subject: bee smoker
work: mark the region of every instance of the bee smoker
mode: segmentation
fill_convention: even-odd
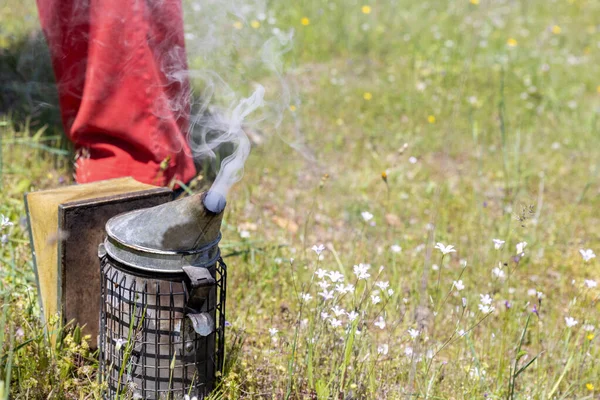
[[[225,200],[210,192],[184,198],[154,207],[130,212],[111,218],[106,225],[106,240],[98,247],[101,264],[101,301],[99,345],[101,374],[106,387],[105,399],[129,398],[137,399],[181,399],[186,395],[202,399],[213,389],[223,366],[226,286],[226,266],[221,259],[218,244]]]

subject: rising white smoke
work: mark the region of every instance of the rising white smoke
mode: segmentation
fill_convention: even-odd
[[[193,125],[201,125],[197,127],[192,125],[189,139],[192,151],[195,157],[199,158],[208,157],[215,159],[217,150],[225,144],[230,144],[233,151],[221,161],[220,168],[210,191],[215,192],[226,198],[228,192],[232,185],[241,179],[245,162],[250,152],[251,144],[242,126],[246,118],[253,112],[264,104],[264,89],[263,85],[259,85],[249,98],[243,98],[234,106],[232,110],[228,109],[211,114],[201,114],[193,117]]]
[[[262,1],[240,1],[205,0],[192,2],[186,1],[186,38],[187,56],[190,61],[189,77],[195,90],[188,139],[195,160],[209,161],[218,172],[210,192],[215,192],[226,198],[230,187],[242,177],[245,162],[250,152],[251,144],[246,134],[246,129],[259,129],[263,132],[275,133],[287,143],[297,149],[304,149],[301,138],[286,138],[277,131],[295,96],[284,76],[283,55],[291,49],[293,42],[293,31],[286,32],[276,27],[276,16],[266,8]],[[178,80],[178,71],[169,71],[170,79]],[[255,79],[269,81],[268,90]],[[223,147],[228,155],[222,159]]]

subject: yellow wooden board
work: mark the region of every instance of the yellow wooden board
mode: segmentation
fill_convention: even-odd
[[[61,309],[58,283],[59,279],[58,256],[58,241],[62,239],[58,227],[58,209],[60,204],[75,201],[99,198],[152,189],[156,186],[136,182],[132,177],[122,178],[64,187],[48,190],[27,193],[25,197],[37,280],[43,314],[46,321],[52,316],[57,314]]]

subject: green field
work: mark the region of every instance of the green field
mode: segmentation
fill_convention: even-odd
[[[323,1],[309,0],[242,7],[237,14],[215,2],[186,2],[188,55],[193,71],[219,71],[241,97],[259,82],[267,88],[268,111],[257,125],[266,141],[252,150],[243,178],[231,191],[222,231],[222,249],[229,267],[227,318],[229,322],[226,370],[214,398],[367,399],[425,398],[430,399],[600,399],[600,260],[582,256],[600,252],[600,2],[589,0]],[[0,399],[101,399],[95,355],[73,327],[64,328],[64,339],[52,347],[44,339],[44,326],[41,321],[22,200],[24,192],[70,184],[72,155],[61,133],[51,75],[33,1],[8,0],[0,5],[0,89],[1,190],[0,213],[15,225],[2,224],[0,252]],[[257,59],[257,52],[273,33],[294,30],[293,46],[269,66]],[[209,22],[220,28],[215,45],[201,41]],[[439,241],[457,250],[445,255],[435,246]],[[320,256],[311,248],[325,245]],[[505,241],[497,250],[493,238]]]

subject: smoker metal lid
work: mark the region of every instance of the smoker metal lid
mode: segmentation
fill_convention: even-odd
[[[219,233],[223,212],[216,214],[211,212],[205,208],[203,203],[204,193],[199,194],[172,201],[164,204],[119,215],[109,220],[106,225],[106,231],[109,236],[124,244],[151,249],[174,251],[186,251],[198,249],[206,246],[215,240]]]
[[[219,259],[220,255],[218,244],[221,238],[220,233],[216,240],[203,248],[192,251],[169,251],[145,248],[120,242],[109,236],[105,239],[104,243],[99,245],[99,256],[101,257],[107,254],[116,261],[133,269],[149,273],[183,273],[183,267],[189,266],[200,267],[210,267]]]
[[[166,222],[164,218],[159,218],[157,222],[155,218],[149,218],[156,214],[155,210],[163,207],[159,206],[146,209],[138,210],[118,215],[110,219],[106,224],[106,232],[107,236],[103,244],[99,248],[99,257],[106,253],[115,260],[133,269],[149,273],[183,273],[184,266],[208,267],[214,264],[220,256],[218,245],[222,235],[217,231],[216,238],[210,241],[205,240],[201,247],[185,250],[160,248],[160,241],[152,242],[152,237],[161,237],[161,233],[167,229],[177,229],[178,217],[173,218]],[[153,222],[161,226],[154,226]],[[170,204],[166,203],[161,206]]]
[[[212,212],[204,207],[205,192],[194,195],[149,208],[137,210],[115,216],[108,221],[105,226],[107,237],[104,243],[104,250],[117,261],[132,268],[152,273],[181,273],[184,266],[208,266],[214,263],[219,256],[220,227],[223,215],[223,209],[218,213]]]

